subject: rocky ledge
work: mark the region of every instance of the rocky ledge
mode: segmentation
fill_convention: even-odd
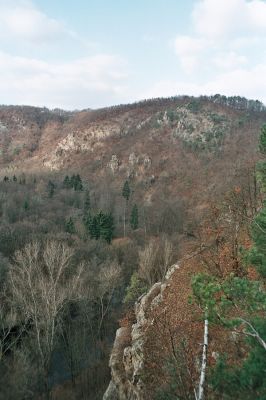
[[[172,275],[179,266],[178,264],[174,264],[167,272],[164,282],[158,282],[153,285],[147,294],[143,295],[135,304],[135,312],[136,322],[130,327],[122,327],[117,330],[116,336],[110,358],[109,364],[112,378],[102,400],[145,400],[145,388],[142,379],[144,368],[144,357],[145,335],[147,324],[152,323],[148,318],[149,312],[161,302],[164,290],[169,285],[169,281]]]

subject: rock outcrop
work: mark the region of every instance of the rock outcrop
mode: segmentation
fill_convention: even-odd
[[[145,333],[147,324],[152,323],[148,318],[150,310],[157,306],[162,300],[165,288],[169,285],[169,281],[175,270],[179,268],[178,264],[174,264],[167,272],[164,283],[158,282],[153,285],[150,290],[137,301],[135,305],[135,314],[136,322],[130,327],[123,327],[118,329],[116,335],[109,363],[111,370],[112,379],[104,395],[103,400],[145,400],[145,386],[142,378],[145,366],[144,352],[145,340]]]

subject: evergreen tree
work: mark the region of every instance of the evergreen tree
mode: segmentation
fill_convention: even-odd
[[[100,237],[107,241],[107,243],[109,243],[110,244],[112,240],[114,231],[114,223],[112,215],[109,213],[110,214],[105,214],[101,212],[98,217],[100,233]]]
[[[4,182],[8,182],[9,180],[10,179],[6,176],[4,176],[3,180]]]
[[[129,184],[130,183],[126,180],[123,186],[122,191],[122,195],[126,200],[128,203],[130,196],[131,190]]]
[[[110,244],[113,237],[114,229],[114,223],[113,218],[111,214],[105,214],[101,211],[94,215],[93,217],[89,212],[87,215],[83,220],[86,228],[87,233],[89,234],[90,238],[97,240],[100,238],[102,238],[108,242]]]
[[[29,203],[27,199],[26,199],[23,204],[23,209],[26,211],[30,210],[29,209]]]
[[[65,176],[63,183],[63,187],[66,188],[71,188],[71,182],[69,176],[67,176],[69,175]]]
[[[19,183],[23,185],[27,184],[26,183],[26,178],[24,173],[23,173],[20,178],[20,179]]]
[[[13,182],[17,182],[17,178],[15,174],[13,177]]]
[[[74,189],[76,179],[76,175],[72,175],[70,179],[70,187]]]
[[[264,199],[263,207],[255,218],[251,228],[251,234],[253,242],[253,246],[246,256],[246,261],[256,267],[260,280],[251,280],[246,277],[240,277],[232,275],[222,280],[210,275],[198,274],[193,279],[192,285],[194,295],[203,308],[208,310],[210,322],[222,325],[245,336],[248,348],[248,353],[241,362],[234,366],[227,362],[225,355],[219,359],[211,376],[211,383],[213,388],[222,398],[231,399],[266,399],[266,381],[265,377],[266,363],[265,351],[266,347],[266,322],[265,318],[266,304],[266,203]],[[266,172],[266,161],[261,161],[258,166],[259,177],[262,183],[262,187],[265,192]],[[266,125],[264,125],[261,132],[260,141],[260,152],[266,156]],[[231,310],[237,311],[238,315],[232,318]]]
[[[47,188],[48,190],[48,196],[49,198],[53,197],[55,190],[55,184],[50,180],[49,180]]]
[[[126,235],[126,217],[127,207],[130,196],[131,191],[130,189],[129,182],[126,180],[123,186],[122,191],[122,195],[125,199],[124,214],[124,224],[123,222],[124,228],[124,238]]]
[[[84,213],[87,214],[90,209],[91,206],[90,201],[90,194],[88,190],[85,193],[84,203],[83,210],[84,208]]]
[[[75,226],[73,221],[71,217],[66,221],[65,226],[66,233],[67,232],[71,234],[74,234],[75,232]]]
[[[73,176],[70,178],[70,187],[71,187],[76,191],[82,191],[83,189],[83,184],[81,178],[79,174],[75,175],[71,175]]]
[[[134,204],[134,205],[131,212],[130,221],[131,228],[134,230],[138,229],[138,208],[136,204]]]
[[[91,238],[98,240],[100,237],[100,226],[99,217],[100,216],[96,215],[92,217],[91,228]]]

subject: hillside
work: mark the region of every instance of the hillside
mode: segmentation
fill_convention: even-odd
[[[15,398],[41,399],[44,393],[56,399],[101,399],[110,381],[109,355],[112,379],[104,399],[155,400],[160,385],[170,377],[165,368],[171,354],[181,362],[180,354],[188,358],[184,365],[189,370],[178,378],[183,391],[174,393],[182,399],[189,399],[198,377],[203,325],[200,307],[190,302],[192,294],[191,279],[199,272],[211,271],[223,279],[232,273],[240,276],[243,272],[240,259],[241,250],[250,246],[249,224],[263,204],[255,171],[256,162],[262,158],[257,149],[261,126],[266,122],[266,110],[262,103],[244,98],[215,95],[196,98],[185,96],[152,100],[96,110],[89,109],[70,112],[25,106],[0,106],[0,285],[4,307],[0,309],[2,335],[3,361],[0,368],[6,387],[0,399],[11,400]],[[237,354],[235,342],[229,341],[223,329],[213,326],[211,331],[209,363],[214,365],[218,354],[228,349],[232,358]],[[67,269],[59,278],[58,300],[50,314],[46,294],[51,290],[56,293],[52,276],[57,271],[48,269],[58,264]],[[28,289],[23,269],[26,265],[39,265],[34,256],[41,264]],[[27,290],[37,297],[41,307],[33,312]],[[114,347],[111,352],[119,319],[120,325]],[[176,353],[183,342],[186,351]],[[244,274],[254,277],[255,271],[249,270]],[[245,345],[241,342],[241,355],[245,353]],[[13,379],[19,379],[15,389],[12,385]],[[210,389],[209,399],[217,399]],[[174,267],[167,275],[167,270],[173,263]],[[53,327],[50,331],[50,317]]]
[[[211,98],[204,97],[198,98],[181,97],[166,99],[157,99],[134,104],[92,111],[92,110],[70,113],[59,110],[52,111],[30,107],[0,107],[1,150],[0,159],[0,172],[2,176],[27,171],[35,174],[61,170],[82,172],[83,177],[90,180],[101,179],[120,185],[127,178],[132,179],[135,185],[146,185],[146,197],[150,198],[157,189],[163,189],[165,196],[177,194],[183,198],[191,198],[189,191],[193,187],[193,201],[202,194],[202,184],[207,192],[221,191],[234,175],[234,165],[238,168],[255,157],[257,133],[266,116],[266,111],[261,103],[247,100],[239,97],[231,98],[216,95]],[[222,168],[227,168],[226,177]]]

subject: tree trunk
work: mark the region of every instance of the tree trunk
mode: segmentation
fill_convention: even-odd
[[[208,338],[208,320],[209,319],[205,318],[204,325],[204,338],[203,345],[202,358],[201,369],[199,386],[198,391],[198,396],[197,400],[203,400],[204,398],[204,386],[206,374],[207,358]]]

